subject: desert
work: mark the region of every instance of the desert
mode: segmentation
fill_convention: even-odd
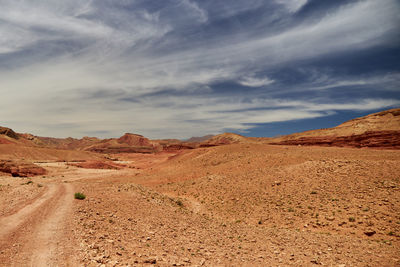
[[[252,138],[230,133],[187,140],[151,140],[141,135],[125,134],[121,138],[101,139],[96,138],[68,139],[49,138],[17,133],[6,127],[0,128],[0,266],[319,266],[398,266],[400,262],[400,109],[391,109],[349,121],[334,128],[318,130],[273,138]],[[84,194],[84,199],[75,198],[74,193]]]
[[[0,0],[0,267],[134,267],[138,266],[243,267],[329,266],[336,267],[399,267],[400,260],[400,0],[323,1],[319,0],[71,0]]]

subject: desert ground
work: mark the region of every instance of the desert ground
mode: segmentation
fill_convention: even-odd
[[[60,152],[50,159],[43,154],[26,154],[26,159],[45,169],[48,173],[28,178],[16,177],[0,172],[0,266],[266,266],[400,266],[400,150],[304,146],[282,146],[250,143],[246,144],[231,144],[186,150],[166,151],[151,154],[123,153],[109,155],[113,160],[111,166],[108,160],[95,155],[88,161],[72,162],[75,156],[68,151]],[[86,194],[85,200],[73,199],[77,191]],[[63,152],[63,160],[57,160]]]

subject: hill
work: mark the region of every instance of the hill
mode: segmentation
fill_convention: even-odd
[[[333,128],[315,130],[298,133],[271,139],[271,144],[288,145],[310,145],[331,146],[354,147],[364,147],[387,148],[400,149],[400,109],[391,109],[351,120],[343,123]]]
[[[72,138],[63,138],[41,137],[26,133],[23,134],[14,132],[12,129],[5,127],[0,127],[0,145],[11,145],[33,149],[33,147],[50,149],[84,151],[109,154],[130,153],[155,153],[163,151],[174,151],[232,144],[263,144],[286,145],[308,145],[352,147],[366,147],[400,149],[400,109],[391,109],[351,120],[343,123],[333,128],[307,131],[274,138],[261,138],[247,137],[233,133],[225,133],[213,136],[209,135],[201,137],[193,137],[187,140],[183,141],[176,139],[166,139],[152,140],[137,134],[127,133],[118,138],[101,139],[94,137],[84,137],[80,139]]]

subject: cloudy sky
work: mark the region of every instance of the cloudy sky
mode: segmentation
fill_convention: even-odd
[[[270,136],[323,127],[331,127],[351,118],[400,105],[400,2],[396,0],[330,1],[310,0],[61,0],[0,0],[0,125],[42,136],[67,137],[97,136],[102,137],[117,137],[126,132],[139,133],[151,138],[184,138],[231,131],[250,136]]]

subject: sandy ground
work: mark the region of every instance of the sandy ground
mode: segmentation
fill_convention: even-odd
[[[101,170],[77,168],[62,162],[39,163],[50,172],[46,176],[27,179],[0,176],[0,266],[259,266],[400,266],[400,151],[309,147],[290,147],[249,144],[245,145],[231,145],[155,155],[129,154],[112,155],[127,167],[120,170]],[[73,199],[74,192],[82,192],[87,196],[85,200]]]

